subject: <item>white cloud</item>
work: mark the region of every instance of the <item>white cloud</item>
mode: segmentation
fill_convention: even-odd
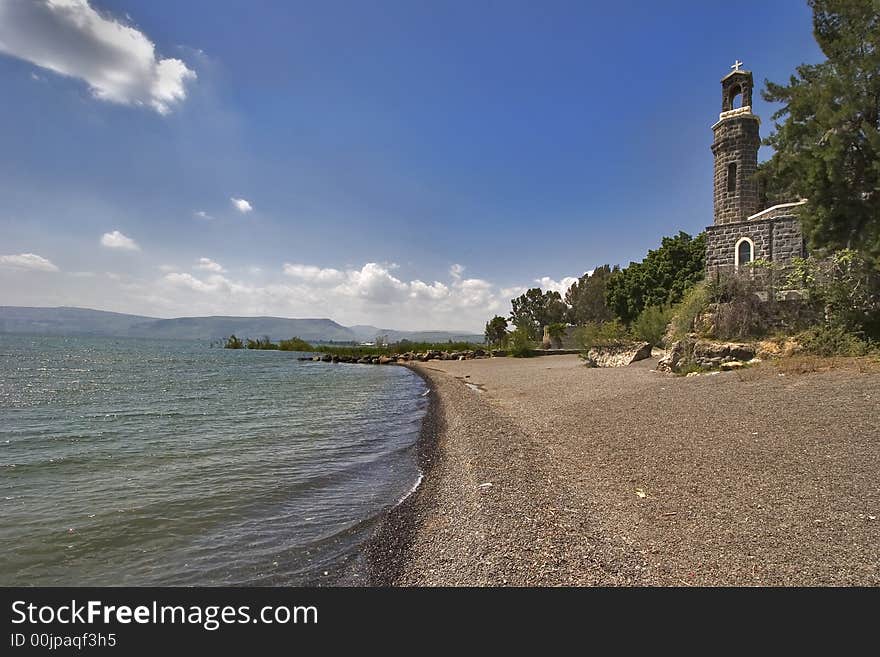
[[[560,293],[564,297],[567,291],[572,284],[578,281],[579,277],[564,277],[558,281],[546,276],[534,280],[543,291],[555,291]]]
[[[144,33],[103,12],[99,13],[85,0],[4,0],[0,5],[0,51],[25,60],[59,74],[84,80],[95,98],[120,104],[146,106],[164,115],[171,111],[173,106],[186,98],[186,82],[196,78],[196,74],[179,59],[157,57],[154,45]]]
[[[465,269],[464,265],[457,264],[453,264],[450,268],[449,272],[452,277],[456,279],[459,279],[463,273]]]
[[[437,280],[431,286],[417,279],[410,282],[410,297],[415,298],[421,298],[437,300],[443,299],[449,296],[450,292],[450,288]]]
[[[390,274],[390,268],[376,263],[367,263],[359,270],[346,271],[346,281],[335,288],[336,292],[348,296],[363,298],[376,303],[387,304],[406,296],[408,291],[408,285]]]
[[[199,262],[193,268],[219,273],[224,273],[225,269],[218,263],[209,258],[203,257],[199,259]]]
[[[140,250],[140,248],[134,240],[126,236],[117,230],[108,233],[104,233],[101,238],[100,243],[107,248],[112,248],[124,250],[135,251]]]
[[[260,275],[254,275],[251,267],[245,266],[225,272],[197,267],[205,263],[196,257],[184,267],[154,262],[150,274],[140,275],[131,270],[116,269],[116,273],[99,271],[97,279],[67,275],[31,275],[27,287],[16,283],[16,276],[5,266],[0,268],[0,283],[6,296],[4,302],[11,305],[73,305],[162,317],[213,315],[302,317],[329,317],[344,325],[367,324],[404,329],[446,329],[480,333],[486,321],[494,315],[507,315],[510,311],[510,299],[525,290],[525,286],[503,286],[476,276],[455,276],[447,269],[437,279],[405,275],[391,263],[368,262],[359,265],[335,268],[302,263],[288,263],[282,268],[264,266]],[[115,263],[125,267],[127,258]]]
[[[450,271],[450,280],[429,283],[419,279],[403,280],[392,272],[397,268],[395,264],[368,262],[358,268],[336,269],[298,263],[286,263],[282,270],[284,276],[281,282],[257,282],[249,277],[240,279],[219,273],[203,276],[177,272],[168,273],[160,280],[160,288],[148,290],[152,297],[166,299],[175,310],[165,310],[166,314],[251,314],[308,317],[330,317],[345,324],[372,323],[407,329],[447,328],[480,332],[486,320],[494,314],[509,313],[509,301],[493,283],[482,279],[454,277]]]
[[[14,268],[35,271],[56,272],[60,269],[49,260],[36,254],[30,253],[23,253],[16,255],[4,255],[0,256],[0,265]]]
[[[209,221],[213,220],[213,216],[212,216],[205,211],[201,210],[193,212],[193,214],[196,218]]]
[[[204,280],[195,277],[187,273],[169,273],[163,278],[168,282],[175,286],[188,288],[197,292],[208,293],[222,292],[228,294],[232,289],[230,282],[224,277],[220,275],[213,275]]]
[[[342,271],[331,268],[321,268],[316,266],[297,264],[285,263],[283,267],[283,271],[285,275],[305,281],[323,284],[339,284],[345,279],[345,275]]]
[[[251,212],[253,208],[249,201],[242,198],[231,197],[230,200],[235,208],[240,212],[244,214]]]

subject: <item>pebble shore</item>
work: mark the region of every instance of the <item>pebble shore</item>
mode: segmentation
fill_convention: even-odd
[[[432,399],[420,442],[420,458],[426,478],[417,491],[391,512],[366,550],[373,584],[406,586],[695,585],[880,585],[880,436],[877,428],[880,405],[880,375],[851,369],[783,376],[771,364],[715,376],[684,378],[654,372],[655,358],[620,368],[590,369],[575,356],[547,356],[542,358],[428,362],[408,365],[428,380]]]

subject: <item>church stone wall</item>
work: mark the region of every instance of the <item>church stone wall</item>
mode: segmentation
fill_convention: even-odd
[[[781,265],[787,265],[794,259],[805,255],[803,238],[798,218],[789,212],[788,216],[771,216],[757,220],[709,226],[706,230],[707,238],[707,269],[711,271],[732,269],[735,265],[735,250],[737,242],[744,237],[751,239],[754,244],[754,260],[763,259]]]

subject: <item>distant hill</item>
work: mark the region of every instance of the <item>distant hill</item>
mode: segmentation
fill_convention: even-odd
[[[482,335],[463,332],[445,331],[406,331],[376,327],[369,325],[357,325],[348,327],[357,337],[358,341],[372,341],[378,336],[382,336],[391,342],[397,342],[401,340],[409,340],[415,342],[475,342],[480,343],[484,339]]]
[[[156,321],[155,318],[71,307],[41,308],[0,306],[0,333],[17,333],[67,335],[95,335],[118,336],[128,335],[132,327],[140,323]]]
[[[200,339],[209,340],[227,337],[234,333],[240,337],[260,337],[267,335],[274,340],[284,339],[296,336],[311,342],[354,342],[373,341],[377,335],[387,336],[387,340],[396,341],[407,339],[413,341],[480,341],[482,336],[443,331],[402,331],[365,326],[345,327],[330,319],[294,319],[270,317],[241,317],[221,316],[162,319],[72,307],[40,308],[0,306],[0,333],[17,333],[51,335],[87,335],[113,337],[136,337],[166,339]]]

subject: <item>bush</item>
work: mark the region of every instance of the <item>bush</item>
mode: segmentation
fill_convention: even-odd
[[[670,306],[666,305],[662,306],[652,306],[644,309],[630,326],[630,330],[634,338],[643,341],[647,342],[654,346],[662,346],[664,334],[672,317],[672,310]]]
[[[524,327],[520,327],[509,333],[507,340],[508,351],[511,356],[518,357],[528,357],[532,355],[533,344],[529,334],[528,328]]]
[[[244,344],[242,340],[233,334],[225,340],[224,349],[244,349]]]
[[[632,337],[624,325],[618,321],[614,320],[609,322],[590,322],[577,329],[576,334],[576,339],[581,348],[586,349],[599,346],[608,346],[622,343],[632,339]]]
[[[751,268],[744,267],[737,273],[721,275],[710,281],[707,287],[709,296],[714,312],[714,337],[725,339],[738,339],[765,334],[768,326],[767,319],[762,312],[762,302],[758,294],[762,286],[756,279]]]
[[[858,356],[865,355],[868,350],[868,344],[857,335],[853,334],[838,326],[818,326],[803,332],[796,336],[796,340],[801,346],[804,352],[813,355],[826,357],[837,356]]]
[[[557,339],[561,340],[565,336],[568,326],[565,322],[558,322],[556,323],[552,323],[548,325],[548,333],[551,339]]]
[[[314,350],[311,345],[305,341],[297,337],[294,337],[288,340],[281,340],[278,346],[279,350],[284,351],[310,352]]]
[[[268,336],[264,336],[256,340],[248,338],[246,342],[247,349],[266,350],[278,350],[278,345],[272,342]]]
[[[708,311],[710,296],[707,284],[702,282],[691,287],[684,295],[680,303],[673,308],[672,315],[667,334],[664,339],[667,344],[683,338],[695,330],[697,319]]]
[[[880,271],[862,254],[850,248],[831,253],[827,258],[795,259],[788,277],[788,285],[805,293],[808,300],[823,308],[827,324],[841,328],[851,333],[865,333],[875,339],[880,337]]]

